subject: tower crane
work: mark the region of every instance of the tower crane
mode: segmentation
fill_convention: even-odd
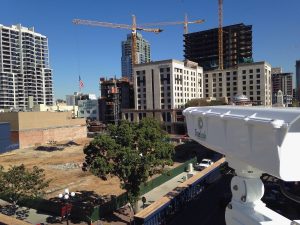
[[[136,19],[135,15],[132,15],[132,25],[124,24],[120,24],[105,22],[96,21],[77,19],[73,19],[73,24],[80,25],[99,26],[104,27],[115,28],[126,29],[131,30],[132,38],[132,46],[131,53],[132,61],[132,65],[134,65],[138,63],[137,61],[136,52],[137,54],[136,45],[137,34],[136,36],[137,31],[143,31],[148,32],[159,33],[163,31],[162,29],[156,28],[144,28],[136,25]]]
[[[185,17],[184,21],[170,22],[160,22],[154,23],[140,24],[143,26],[161,26],[178,25],[183,24],[184,26],[184,34],[187,34],[188,32],[188,24],[200,24],[205,22],[205,20],[201,19],[193,21],[188,21],[187,13],[186,15],[185,13]]]
[[[218,0],[218,17],[219,21],[218,34],[218,44],[219,62],[219,69],[222,70],[223,70],[223,30],[222,25],[223,27],[223,0]]]

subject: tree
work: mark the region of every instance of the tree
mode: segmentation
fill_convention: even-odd
[[[140,185],[146,182],[150,176],[161,172],[166,165],[173,165],[172,157],[174,153],[174,146],[165,140],[167,140],[167,133],[161,129],[160,124],[155,120],[148,118],[144,118],[139,124],[126,121],[121,121],[119,125],[108,125],[108,134],[102,134],[91,141],[89,145],[84,148],[84,153],[86,154],[85,161],[83,164],[83,170],[92,172],[95,175],[103,179],[107,179],[110,176],[117,176],[121,182],[121,187],[127,191],[130,203],[135,203],[138,199],[140,192]]]
[[[210,106],[223,105],[227,105],[226,99],[224,97],[223,99],[207,101],[206,99],[200,98],[195,98],[197,99],[192,99],[188,101],[185,105],[185,108],[189,107],[206,106]]]
[[[30,198],[41,197],[44,193],[44,189],[49,186],[50,180],[45,180],[44,170],[39,168],[35,166],[31,170],[24,168],[26,167],[22,164],[18,166],[12,166],[5,172],[3,166],[0,166],[0,193],[5,196],[8,197],[11,202],[15,208],[20,199],[25,197]]]

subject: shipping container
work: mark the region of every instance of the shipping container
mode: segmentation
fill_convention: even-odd
[[[10,136],[10,124],[8,123],[0,123],[0,153],[4,153],[4,152],[8,151],[8,147],[11,145]]]

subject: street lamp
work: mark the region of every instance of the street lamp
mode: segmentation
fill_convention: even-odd
[[[65,206],[62,207],[62,213],[61,211],[62,217],[62,219],[65,215],[66,216],[67,224],[68,225],[69,225],[69,216],[71,211],[72,205],[73,204],[69,204],[70,198],[75,196],[75,192],[71,192],[70,194],[69,189],[65,189],[63,194],[61,193],[57,196],[65,202]]]

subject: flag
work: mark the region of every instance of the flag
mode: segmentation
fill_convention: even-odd
[[[83,80],[82,82],[80,75],[79,77],[79,87],[81,88],[85,87],[84,86]]]

